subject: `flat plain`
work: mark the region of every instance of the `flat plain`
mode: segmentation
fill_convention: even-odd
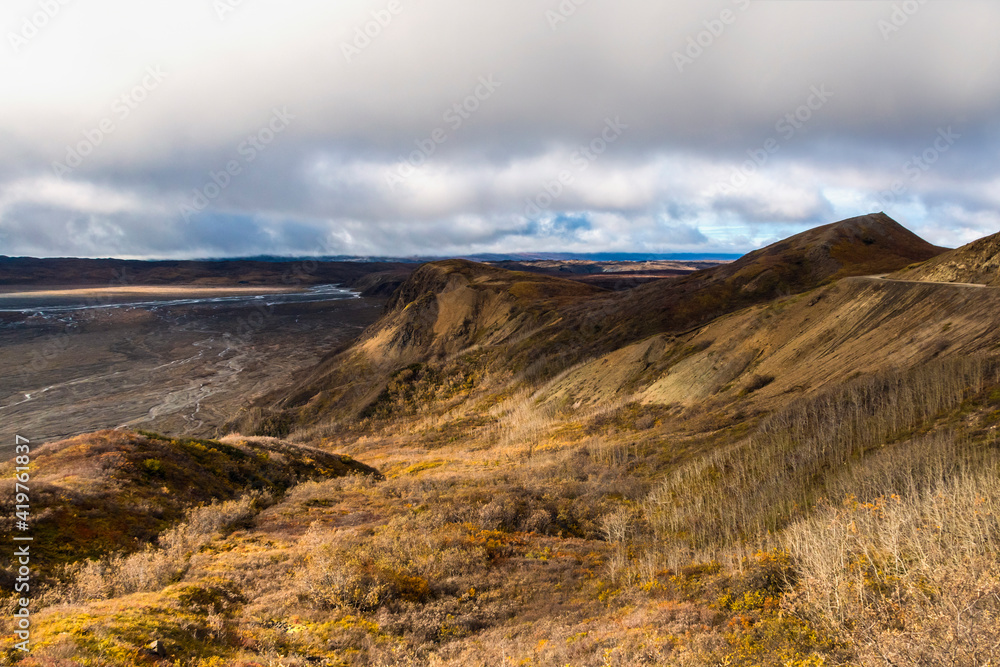
[[[315,364],[323,355],[354,338],[381,314],[383,299],[363,298],[269,305],[252,297],[297,291],[286,288],[246,287],[153,286],[149,287],[24,290],[0,294],[0,310],[33,306],[58,309],[62,305],[100,305],[104,307],[65,311],[0,312],[0,411],[5,431],[16,431],[34,440],[50,440],[115,426],[162,430],[192,437],[210,436],[251,397],[289,383],[296,373]],[[219,303],[174,304],[177,299],[203,299],[220,297],[247,297]],[[110,306],[140,300],[145,302],[163,300],[164,306]]]

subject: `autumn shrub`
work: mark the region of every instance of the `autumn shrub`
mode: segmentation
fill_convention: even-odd
[[[401,517],[367,535],[338,535],[326,533],[316,526],[303,538],[308,554],[305,566],[298,575],[295,586],[302,600],[320,608],[353,610],[361,612],[372,612],[387,604],[401,601],[422,602],[432,595],[431,578],[436,580],[443,575],[439,564],[448,557],[448,539],[439,536],[432,541],[418,540],[406,532],[413,528]]]
[[[942,360],[909,372],[889,372],[858,379],[841,388],[798,401],[763,420],[750,436],[728,447],[718,449],[671,472],[646,500],[646,514],[658,540],[666,545],[699,549],[753,542],[770,532],[776,532],[807,512],[817,501],[841,490],[844,477],[865,464],[866,457],[897,441],[903,441],[934,419],[959,410],[964,402],[999,381],[997,362],[984,358]]]
[[[828,506],[789,528],[782,537],[803,576],[795,607],[802,616],[831,629],[851,643],[863,664],[927,664],[974,665],[993,664],[1000,655],[1000,502],[999,464],[996,459],[992,465],[962,466],[949,477],[915,495],[849,498],[838,506]]]
[[[58,592],[49,594],[68,602],[113,598],[139,591],[155,590],[179,578],[186,568],[191,555],[217,535],[246,525],[261,509],[272,501],[268,494],[253,492],[237,500],[198,507],[189,512],[185,521],[161,534],[156,547],[150,547],[134,554],[113,554],[100,559],[86,560],[64,566],[61,578],[67,584],[58,588]]]
[[[755,392],[769,385],[775,381],[776,377],[772,375],[753,375],[750,379],[741,394],[746,395]]]
[[[247,436],[261,436],[279,438],[285,437],[290,433],[293,422],[292,416],[284,412],[268,410],[260,407],[250,407],[242,410],[220,430],[224,433],[237,433]]]

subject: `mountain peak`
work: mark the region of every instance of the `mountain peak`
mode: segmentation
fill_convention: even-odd
[[[878,212],[846,219],[811,229],[751,253],[719,272],[726,277],[755,274],[776,269],[786,273],[793,270],[801,274],[792,283],[813,284],[831,278],[882,273],[898,270],[915,262],[922,262],[942,253],[945,249],[934,246],[907,229],[883,212]]]
[[[816,229],[828,229],[851,233],[895,233],[901,231],[912,234],[912,233],[895,220],[883,212],[877,212],[854,217],[832,223]]]
[[[733,263],[697,272],[676,280],[656,282],[633,289],[620,301],[618,318],[632,322],[632,327],[621,327],[623,338],[638,337],[664,331],[684,330],[723,314],[785,295],[802,292],[844,277],[885,274],[931,258],[945,251],[918,237],[883,212],[846,219],[814,228],[747,254]]]

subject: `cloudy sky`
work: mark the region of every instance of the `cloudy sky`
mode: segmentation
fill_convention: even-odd
[[[696,0],[4,0],[0,19],[0,254],[44,256],[209,257],[263,254],[435,255],[520,251],[743,252],[812,226],[881,209],[938,245],[955,246],[1000,229],[1000,2],[985,1]]]

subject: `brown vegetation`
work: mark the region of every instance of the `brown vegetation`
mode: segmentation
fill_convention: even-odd
[[[331,355],[302,385],[249,408],[230,424],[233,429],[271,433],[300,443],[238,435],[200,444],[105,432],[89,451],[129,462],[81,482],[125,504],[123,487],[141,495],[186,471],[189,497],[140,544],[95,555],[77,543],[55,567],[38,601],[36,653],[19,664],[248,666],[349,665],[783,665],[984,665],[1000,660],[1000,367],[993,292],[847,277],[896,268],[937,252],[882,216],[868,216],[808,233],[676,288],[653,284],[618,296],[575,283],[452,261],[423,268],[397,292],[385,316],[350,348]],[[73,454],[76,440],[53,447],[44,469]],[[364,466],[323,451],[347,452],[382,470],[383,479]],[[160,639],[169,663],[142,649]]]

